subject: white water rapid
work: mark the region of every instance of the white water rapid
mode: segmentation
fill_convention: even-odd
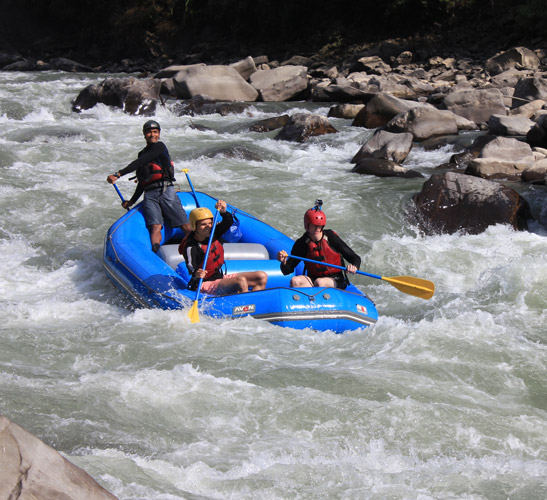
[[[495,225],[480,235],[421,236],[405,219],[405,209],[426,179],[386,179],[350,173],[350,159],[373,131],[351,127],[349,120],[331,119],[338,132],[301,144],[273,141],[273,135],[245,132],[244,124],[284,112],[308,111],[326,115],[329,106],[308,103],[256,104],[240,115],[179,117],[162,108],[156,115],[177,169],[188,168],[194,187],[248,211],[294,238],[302,234],[302,213],[321,197],[329,223],[363,258],[362,270],[385,276],[410,275],[435,281],[436,293],[429,302],[402,293],[387,283],[360,276],[353,279],[376,303],[381,319],[373,328],[341,335],[284,329],[251,318],[218,320],[202,316],[199,323],[191,325],[186,312],[138,309],[109,282],[102,268],[102,245],[107,228],[123,213],[116,191],[104,179],[130,162],[144,145],[141,130],[144,120],[101,105],[81,114],[72,113],[70,103],[85,86],[102,80],[106,75],[0,72],[0,301],[0,413],[18,423],[91,474],[102,485],[122,500],[225,499],[398,499],[539,500],[547,498],[547,230],[535,222],[526,233]],[[405,165],[428,175],[454,152],[448,147],[428,152],[416,145]],[[213,149],[237,145],[255,152],[263,161],[207,155]],[[517,187],[537,215],[547,210],[541,187]],[[134,185],[124,178],[117,185],[129,198]],[[191,122],[209,126],[211,131],[194,130]],[[184,174],[177,175],[181,189],[188,190]]]

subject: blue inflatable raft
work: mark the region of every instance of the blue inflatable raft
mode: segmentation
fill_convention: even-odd
[[[375,305],[366,295],[352,284],[345,290],[330,288],[290,288],[290,280],[293,275],[284,276],[280,270],[280,264],[276,259],[277,252],[282,249],[290,252],[294,241],[287,236],[249,214],[228,204],[228,210],[235,212],[240,224],[242,236],[238,243],[225,243],[226,273],[263,270],[268,274],[267,289],[255,292],[217,296],[199,294],[199,313],[213,317],[240,317],[250,315],[279,326],[301,329],[308,328],[324,331],[330,330],[339,333],[372,325],[379,319]],[[178,245],[183,236],[182,230],[164,227],[162,245],[157,254],[153,253],[139,204],[120,218],[110,227],[105,238],[103,257],[105,271],[114,284],[141,306],[168,309],[190,308],[197,294],[187,289],[189,277],[183,257],[178,253]],[[178,195],[187,214],[197,206],[208,207],[214,212],[216,199],[204,193],[179,192]],[[300,263],[294,273],[302,275],[304,263]]]

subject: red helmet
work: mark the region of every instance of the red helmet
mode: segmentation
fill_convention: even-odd
[[[311,209],[307,210],[304,216],[304,224],[313,224],[319,226],[326,226],[326,217],[323,211],[322,211],[318,207]]]

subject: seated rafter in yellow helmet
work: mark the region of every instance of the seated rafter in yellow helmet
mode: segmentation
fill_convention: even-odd
[[[213,219],[213,214],[208,208],[204,207],[199,207],[192,210],[189,218],[192,230],[195,231],[196,229],[196,222],[202,220],[209,219],[209,218]]]

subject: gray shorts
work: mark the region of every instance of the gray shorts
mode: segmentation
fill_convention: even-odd
[[[163,193],[161,188],[152,189],[144,193],[143,214],[147,228],[148,227],[155,224],[163,225],[165,223],[171,227],[179,227],[188,222],[188,218],[177,195],[173,186],[168,186]]]

